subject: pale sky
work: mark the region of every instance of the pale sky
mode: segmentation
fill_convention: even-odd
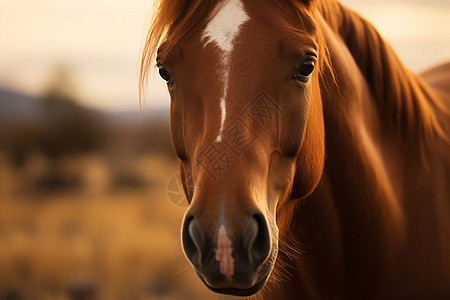
[[[45,89],[55,68],[61,66],[69,67],[73,72],[74,84],[77,88],[77,95],[83,105],[97,109],[113,111],[130,110],[138,110],[137,76],[138,56],[148,23],[153,0],[0,0],[0,88],[11,89],[38,96]],[[420,71],[438,63],[450,60],[450,0],[343,0],[341,2],[352,8],[370,20],[394,47],[407,66],[414,71]],[[169,107],[169,100],[165,85],[153,71],[149,84],[146,105],[147,109],[161,109]]]

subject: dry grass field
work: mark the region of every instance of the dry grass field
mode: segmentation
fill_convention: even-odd
[[[179,234],[184,208],[176,206],[169,201],[167,194],[167,186],[171,179],[178,174],[178,163],[166,156],[145,155],[116,159],[93,154],[50,161],[42,156],[35,154],[30,157],[24,165],[18,168],[11,165],[5,155],[0,155],[0,299],[215,299],[216,295],[208,291],[196,277],[182,254],[179,239]]]

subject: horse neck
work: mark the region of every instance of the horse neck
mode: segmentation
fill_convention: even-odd
[[[373,96],[374,102],[383,122],[392,130],[397,132],[406,144],[422,151],[426,150],[426,146],[436,138],[445,138],[445,134],[438,123],[434,110],[446,110],[445,106],[424,83],[420,78],[408,70],[400,60],[390,45],[386,42],[372,25],[358,14],[347,8],[335,0],[323,0],[319,2],[319,13],[324,19],[331,30],[340,37],[351,54],[361,73],[366,80]]]
[[[324,293],[344,288],[346,284],[352,283],[354,289],[366,290],[376,289],[395,267],[399,256],[406,243],[406,227],[405,192],[402,187],[411,188],[406,181],[409,174],[399,173],[403,170],[420,170],[420,175],[427,167],[420,159],[421,151],[411,150],[411,144],[418,148],[424,145],[432,145],[430,141],[442,137],[440,126],[436,121],[435,111],[444,108],[419,78],[407,70],[389,46],[369,23],[334,0],[322,0],[317,15],[329,51],[334,77],[329,70],[322,73],[321,88],[325,129],[325,146],[326,156],[323,176],[317,188],[311,196],[301,201],[294,214],[288,233],[301,243],[301,249],[307,254],[295,260],[296,266],[294,272],[307,287],[320,287]],[[417,169],[411,168],[412,163]]]
[[[294,216],[290,229],[303,245],[306,253],[311,253],[317,271],[316,276],[305,276],[317,284],[324,278],[343,278],[354,284],[359,284],[362,290],[374,288],[389,271],[389,267],[395,259],[404,237],[404,221],[399,192],[392,187],[396,185],[395,170],[388,168],[402,154],[401,147],[388,148],[398,143],[396,133],[388,130],[383,119],[380,115],[378,105],[365,74],[346,42],[324,19],[319,16],[320,24],[325,36],[333,67],[334,77],[329,73],[323,73],[321,90],[325,128],[325,146],[326,156],[323,177],[314,193],[300,204],[300,208]],[[367,276],[360,275],[370,273],[374,280],[367,282]],[[333,279],[332,284],[341,285]],[[316,236],[327,237],[320,239]],[[337,288],[329,285],[330,289]],[[303,264],[302,269],[308,267]],[[369,266],[366,261],[372,262]]]
[[[399,173],[403,164],[415,164],[417,172],[428,171],[428,162],[433,160],[433,146],[447,138],[437,119],[437,114],[447,110],[444,105],[419,78],[406,68],[386,41],[381,37],[373,26],[357,14],[334,0],[319,1],[318,20],[327,44],[334,76],[328,71],[323,74],[321,91],[325,126],[326,158],[322,187],[327,186],[341,215],[340,219],[348,222],[348,226],[355,226],[355,220],[365,220],[367,233],[377,234],[385,249],[393,249],[402,243],[404,234],[404,207],[402,207],[404,175]]]

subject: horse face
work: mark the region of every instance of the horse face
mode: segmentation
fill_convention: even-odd
[[[203,29],[182,39],[159,64],[161,76],[167,81],[171,97],[171,130],[174,148],[181,162],[181,170],[185,188],[190,204],[185,216],[182,232],[183,249],[201,280],[213,291],[236,295],[250,295],[256,293],[265,283],[274,265],[278,249],[278,230],[275,213],[290,203],[289,197],[292,192],[298,199],[307,196],[315,187],[321,175],[323,163],[323,126],[317,70],[313,69],[319,59],[314,34],[292,30],[298,17],[263,2],[243,5],[239,0],[221,2]]]

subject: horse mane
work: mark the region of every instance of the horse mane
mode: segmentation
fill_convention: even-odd
[[[438,138],[448,140],[436,117],[435,110],[449,113],[445,106],[424,83],[418,76],[407,69],[390,46],[370,23],[359,15],[335,0],[319,0],[318,9],[331,29],[343,39],[358,66],[368,83],[375,101],[381,120],[393,130],[398,131],[405,145],[420,151],[423,156],[427,148]]]

